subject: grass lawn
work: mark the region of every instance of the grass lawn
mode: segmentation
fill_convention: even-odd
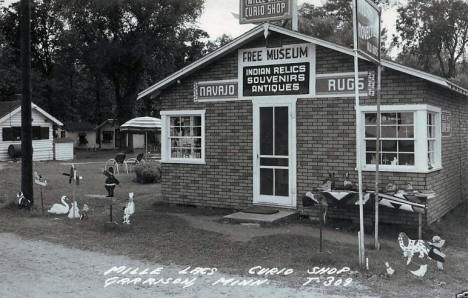
[[[122,187],[116,187],[115,220],[122,223],[122,206],[127,202],[128,192],[135,192],[136,213],[132,217],[130,226],[120,226],[115,230],[106,229],[105,224],[108,219],[108,206],[105,199],[86,198],[85,194],[105,194],[104,184],[105,176],[101,174],[104,163],[97,163],[98,159],[81,158],[76,168],[84,179],[76,192],[80,208],[84,202],[90,206],[89,220],[83,221],[48,215],[42,216],[40,210],[40,190],[35,186],[35,203],[39,208],[32,212],[6,208],[0,210],[0,232],[11,232],[29,239],[43,240],[76,248],[129,256],[136,259],[146,260],[154,263],[215,267],[224,272],[245,275],[251,266],[291,268],[300,273],[281,280],[299,286],[304,280],[307,270],[315,266],[348,266],[357,271],[357,242],[356,227],[342,226],[340,230],[330,227],[325,230],[325,252],[319,253],[317,226],[304,219],[295,220],[275,227],[259,228],[221,223],[221,216],[227,214],[229,210],[207,209],[169,206],[161,203],[160,184],[141,185],[133,182],[134,173],[117,175]],[[429,261],[429,271],[423,279],[417,279],[409,273],[396,239],[401,227],[382,227],[382,251],[367,249],[370,271],[365,271],[353,277],[372,289],[372,293],[386,297],[419,295],[423,293],[432,297],[447,297],[468,288],[468,263],[466,224],[466,215],[463,208],[459,209],[431,228],[436,232],[426,231],[428,240],[435,232],[448,242],[444,251],[448,255],[444,272],[437,271],[434,262]],[[67,177],[61,174],[69,171],[69,166],[59,162],[35,162],[35,169],[46,178],[49,184],[44,193],[44,205],[46,210],[53,204],[58,202],[63,194],[71,195],[72,188]],[[20,186],[20,163],[0,163],[0,201],[14,200]],[[391,279],[384,276],[386,260],[397,271]],[[372,235],[366,235],[370,247]],[[425,262],[415,257],[415,262],[421,264]],[[105,161],[108,157],[103,156],[101,161]]]

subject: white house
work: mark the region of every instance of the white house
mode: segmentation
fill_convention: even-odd
[[[53,129],[54,125],[61,126],[64,124],[33,103],[32,104],[32,121],[33,153],[33,160],[38,161],[53,160],[54,158]],[[9,101],[5,102],[0,102],[0,161],[10,160],[11,159],[8,154],[8,148],[10,145],[21,144],[21,101]]]

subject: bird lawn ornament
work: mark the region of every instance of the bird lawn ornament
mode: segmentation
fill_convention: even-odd
[[[65,195],[61,197],[61,203],[57,203],[52,206],[48,211],[48,213],[59,215],[69,214],[68,213],[70,209],[70,208],[67,202],[65,201],[68,199]]]
[[[68,214],[68,218],[72,219],[76,219],[81,217],[80,215],[80,211],[78,207],[78,205],[76,201],[74,201],[73,203],[72,201],[71,207]]]
[[[18,192],[17,194],[18,204],[18,208],[21,209],[30,209],[32,206],[32,201],[26,198],[22,192]]]
[[[89,206],[85,203],[83,206],[83,207],[81,211],[80,220],[84,220],[88,219]]]
[[[133,191],[132,193],[129,193],[129,201],[124,209],[123,223],[128,224],[130,224],[130,216],[134,214],[135,210],[135,207],[133,199],[134,195]]]
[[[409,265],[414,255],[418,255],[420,259],[427,257],[428,259],[433,260],[437,262],[437,267],[439,270],[443,270],[443,264],[445,260],[446,255],[441,252],[441,248],[445,245],[445,240],[443,240],[438,236],[433,236],[432,242],[421,240],[415,240],[409,239],[407,235],[403,232],[399,234],[398,240],[401,248],[403,252],[403,256],[407,258],[407,265]],[[419,269],[414,271],[409,271],[413,274],[419,277],[423,277],[427,270],[427,264],[425,265],[421,265]]]

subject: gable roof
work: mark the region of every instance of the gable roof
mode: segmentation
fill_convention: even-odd
[[[99,129],[108,123],[110,123],[111,126],[117,126],[117,127],[119,126],[117,120],[115,119],[107,119],[104,121],[95,128],[97,130]]]
[[[137,98],[140,99],[156,91],[161,90],[170,85],[181,78],[190,74],[205,66],[205,65],[223,57],[232,51],[241,47],[241,46],[262,35],[267,31],[275,32],[295,38],[327,48],[349,55],[354,55],[354,50],[350,48],[323,40],[313,37],[278,26],[269,24],[263,24],[256,27],[245,33],[224,46],[219,48],[211,53],[176,72],[144,90],[139,93]],[[468,97],[468,90],[458,85],[451,82],[447,79],[422,71],[402,65],[392,61],[381,59],[382,66],[383,66],[436,84],[452,90]],[[359,55],[359,59],[368,60],[365,56]]]
[[[0,123],[17,113],[21,111],[21,102],[20,100],[16,100],[14,101],[10,101],[0,102]],[[35,104],[33,102],[31,105],[32,110],[35,110],[59,126],[63,126],[63,123],[61,122],[57,119]]]

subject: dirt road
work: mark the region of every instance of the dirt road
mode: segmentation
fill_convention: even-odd
[[[247,279],[241,277],[222,274],[217,271],[214,275],[206,276],[182,275],[178,273],[185,268],[174,266],[165,266],[140,262],[123,256],[111,256],[100,253],[67,248],[46,242],[25,240],[13,234],[1,233],[0,238],[0,296],[5,298],[44,297],[141,297],[238,297],[246,298],[253,297],[309,297],[345,297],[343,296],[325,294],[322,289],[308,287],[292,288],[286,287],[270,282],[257,286],[241,286],[223,285],[228,279],[241,280]],[[138,275],[120,274],[115,271],[107,275],[103,274],[114,266],[125,266],[133,268],[139,268],[138,272],[142,273],[144,268],[148,268],[152,271],[158,268],[163,267],[159,275],[140,275],[144,281],[151,277],[157,281],[163,278],[167,284],[152,284],[139,282],[138,284],[122,285],[114,283],[105,287],[105,282],[122,281],[122,277],[138,278]],[[182,281],[196,279],[192,285],[188,282],[184,284],[175,284],[178,277]],[[256,277],[255,280],[263,280]]]

